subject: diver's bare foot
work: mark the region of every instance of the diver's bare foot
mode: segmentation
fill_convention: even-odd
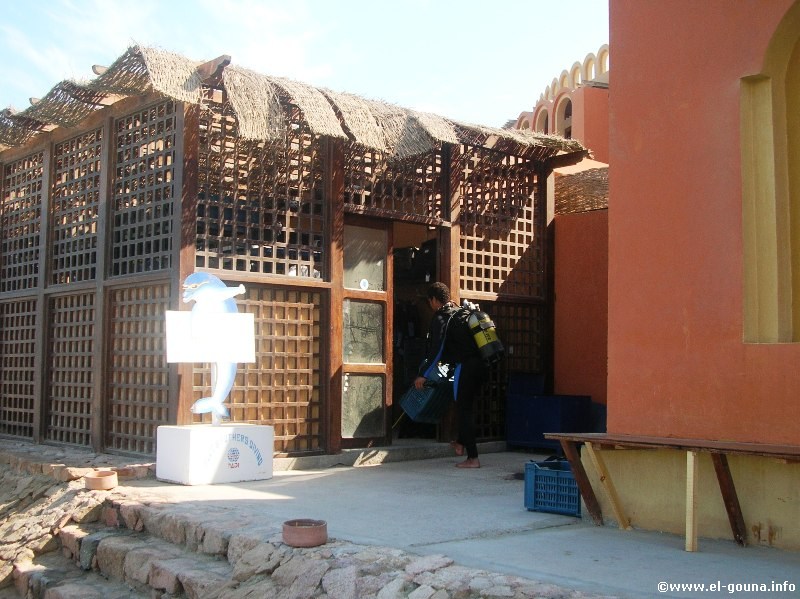
[[[464,454],[464,446],[455,441],[451,441],[450,444],[454,451],[457,456],[463,456]]]
[[[481,468],[480,461],[476,458],[469,458],[463,462],[456,464],[456,467],[461,468]]]

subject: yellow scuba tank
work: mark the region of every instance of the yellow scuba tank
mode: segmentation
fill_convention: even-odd
[[[465,302],[465,306],[470,312],[467,323],[474,340],[479,350],[481,357],[489,363],[495,363],[504,357],[505,352],[503,344],[498,337],[496,328],[494,323],[487,313],[481,311],[477,306]]]

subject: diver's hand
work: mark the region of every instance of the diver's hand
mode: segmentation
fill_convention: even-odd
[[[415,379],[414,384],[415,388],[419,390],[422,390],[427,380],[424,376],[420,376]]]

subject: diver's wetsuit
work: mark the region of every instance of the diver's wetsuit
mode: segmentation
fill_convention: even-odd
[[[488,376],[488,367],[482,358],[465,321],[456,314],[462,310],[449,301],[436,312],[431,320],[426,349],[426,359],[420,369],[419,375],[429,379],[439,362],[447,364],[454,370],[454,392],[456,403],[458,434],[457,443],[464,446],[468,459],[474,459],[478,457],[473,413],[475,396]],[[446,343],[442,346],[442,340],[446,333]]]

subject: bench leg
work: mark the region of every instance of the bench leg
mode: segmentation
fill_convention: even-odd
[[[605,489],[619,527],[624,530],[631,530],[630,519],[626,517],[622,509],[622,505],[602,456],[594,447],[591,442],[586,442],[585,444],[589,457],[598,473],[602,484]]]
[[[574,476],[580,493],[588,510],[596,525],[603,526],[602,512],[580,458],[575,442],[561,438],[560,442],[565,455],[570,464]]]
[[[686,505],[685,528],[685,550],[689,552],[693,552],[697,551],[697,503],[696,490],[698,478],[697,467],[697,453],[692,451],[687,451],[686,484]]]
[[[726,454],[711,453],[711,456],[716,473],[720,489],[727,513],[733,535],[736,542],[742,547],[746,546],[746,531],[743,516],[737,494],[731,474]]]

